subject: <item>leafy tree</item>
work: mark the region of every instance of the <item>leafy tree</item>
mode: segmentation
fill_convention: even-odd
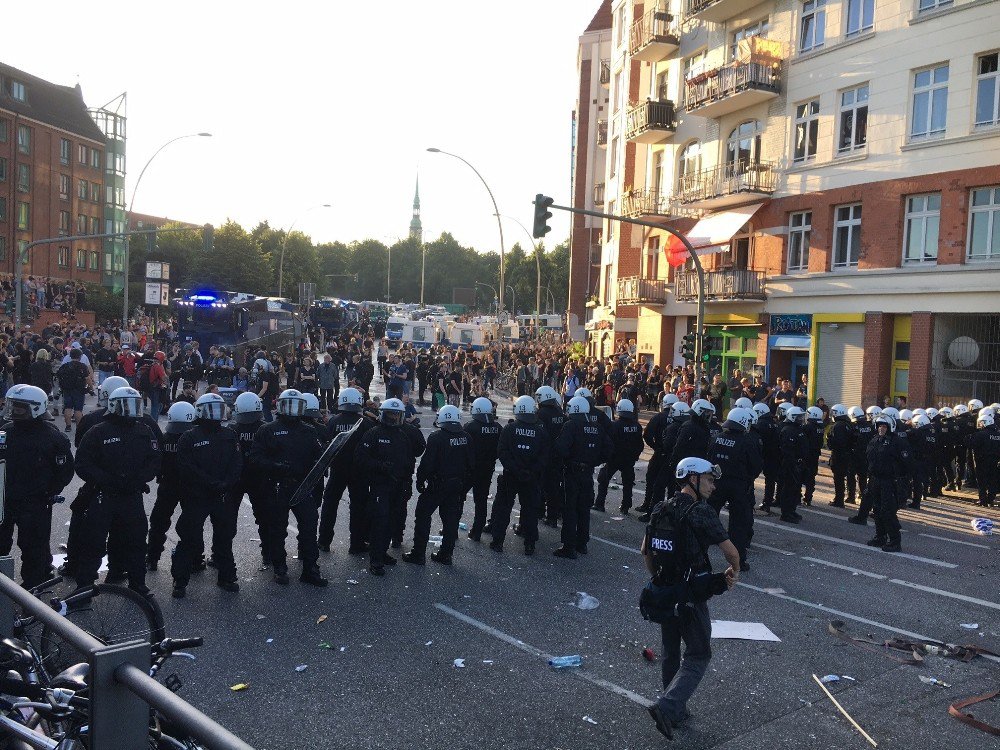
[[[192,275],[192,286],[209,286],[213,288],[267,295],[271,292],[271,274],[269,257],[247,232],[234,221],[228,221],[215,232],[212,252],[199,254]]]

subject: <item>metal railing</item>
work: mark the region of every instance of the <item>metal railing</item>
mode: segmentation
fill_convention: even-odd
[[[772,162],[761,162],[743,159],[698,172],[682,175],[679,181],[678,199],[681,203],[685,203],[747,192],[770,194],[776,189],[779,175],[777,164]]]
[[[645,13],[642,17],[635,21],[630,29],[630,55],[634,55],[643,48],[651,43],[658,42],[679,45],[679,32],[678,25],[672,15],[662,9],[655,9]]]
[[[597,133],[596,142],[598,146],[607,146],[608,142],[608,120],[597,120]]]
[[[667,281],[663,279],[651,279],[635,276],[618,278],[617,297],[618,304],[640,304],[644,303],[665,304],[667,300]]]
[[[605,182],[595,184],[593,191],[593,201],[596,206],[603,206],[605,203]]]
[[[690,16],[698,13],[710,6],[720,1],[718,0],[687,0],[686,7],[686,15]]]
[[[764,90],[779,93],[781,80],[781,64],[771,59],[752,59],[748,61],[730,63],[722,67],[692,76],[686,82],[685,106],[689,112],[717,101],[730,97],[747,90]]]
[[[621,205],[621,214],[629,218],[638,218],[642,216],[673,216],[671,209],[672,204],[669,195],[652,189],[633,189],[623,195]]]
[[[705,298],[720,300],[725,299],[733,300],[744,299],[766,299],[765,290],[766,276],[764,270],[725,269],[705,272]],[[679,300],[698,299],[698,280],[696,272],[680,271],[675,275],[675,297]]]
[[[78,651],[88,654],[90,669],[90,703],[89,750],[120,750],[149,747],[150,707],[155,709],[180,729],[211,750],[253,750],[250,746],[148,675],[151,662],[150,642],[140,640],[108,646],[103,643],[52,609],[48,605],[20,587],[12,578],[14,571],[13,557],[2,557],[0,561],[0,636],[11,637],[17,608],[46,626]]]
[[[626,138],[631,139],[651,129],[675,131],[676,127],[675,107],[673,102],[669,100],[662,100],[658,101],[649,99],[647,101],[634,105],[628,110],[626,120]]]
[[[608,58],[600,61],[599,83],[602,85],[609,85],[611,81],[611,62]]]

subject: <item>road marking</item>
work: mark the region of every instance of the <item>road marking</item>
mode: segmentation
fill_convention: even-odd
[[[444,613],[478,629],[527,653],[547,661],[555,657],[539,649],[493,627],[440,603],[435,603],[434,607]],[[570,675],[625,698],[645,708],[649,706],[653,701],[626,688],[594,676],[585,671],[577,669],[571,669]]]
[[[758,548],[770,551],[787,556],[795,556],[796,553],[767,545],[762,544],[758,542],[751,543],[751,549]]]
[[[637,553],[639,552],[639,548],[635,546],[631,546],[623,545],[613,541],[592,535],[590,540],[598,541],[611,546],[630,552]]]
[[[802,556],[803,560],[842,570],[849,572],[855,575],[862,575],[880,580],[887,580],[888,576],[873,573],[856,568],[835,563],[812,557]]]
[[[935,588],[913,583],[898,579],[889,579],[889,582],[895,584],[938,595],[997,610],[1000,610],[1000,604],[993,602],[972,597]]]
[[[920,536],[967,546],[983,549],[990,549],[990,546],[977,543],[954,539],[937,535],[924,533],[917,534]]]
[[[812,514],[831,518],[839,520],[845,519],[847,516],[825,511],[814,509],[808,506],[800,506],[800,510]]]

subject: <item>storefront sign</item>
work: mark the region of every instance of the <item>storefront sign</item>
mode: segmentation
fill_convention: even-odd
[[[801,315],[770,315],[770,335],[811,335],[812,323],[812,314],[803,314]]]

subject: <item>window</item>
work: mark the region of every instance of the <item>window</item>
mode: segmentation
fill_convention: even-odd
[[[92,168],[99,169],[101,166],[101,152],[96,149],[92,149],[90,156],[90,163]]]
[[[861,203],[835,207],[833,268],[844,268],[857,267],[860,255],[862,208]]]
[[[59,268],[69,268],[69,257],[70,251],[68,247],[58,247],[57,262]]]
[[[701,170],[701,145],[699,141],[693,141],[685,146],[679,158],[678,169],[678,181],[680,186],[690,183]]]
[[[86,257],[86,251],[81,249],[76,250],[76,269],[86,269],[87,258]]]
[[[754,37],[766,34],[769,26],[769,20],[765,18],[739,29],[734,32],[730,48],[730,59],[735,61],[738,57],[739,45],[740,41]]]
[[[8,139],[8,120],[0,118],[0,143],[6,143]]]
[[[95,271],[99,270],[99,253],[96,251],[91,251],[89,255],[90,255],[90,270]]]
[[[619,47],[623,44],[626,22],[626,17],[627,3],[622,3],[617,12],[617,16],[615,20],[615,46]]]
[[[670,100],[669,75],[669,68],[658,73],[655,77],[651,77],[651,84],[653,88],[651,92],[651,97],[656,100],[661,101],[665,101]]]
[[[60,163],[64,165],[69,165],[71,156],[71,141],[64,138],[60,142]]]
[[[941,200],[941,193],[909,196],[906,201],[904,236],[903,261],[908,263],[937,262],[938,246]]]
[[[88,147],[80,143],[78,146],[78,162],[84,165],[88,164]]]
[[[88,225],[87,221],[88,217],[83,214],[79,214],[77,218],[77,222],[76,233],[79,235],[85,235],[87,231],[87,227]]]
[[[819,100],[817,99],[796,106],[793,161],[799,163],[813,160],[816,156],[817,151],[819,116]]]
[[[618,228],[617,226],[619,222],[610,220],[608,220],[608,230],[607,234],[610,241],[614,241],[617,235]],[[616,202],[613,200],[608,202],[608,214],[615,215]]]
[[[660,237],[651,237],[647,244],[644,268],[644,278],[653,279],[658,278],[659,261],[660,253]]]
[[[838,153],[848,153],[865,148],[867,141],[867,124],[869,89],[869,83],[841,92],[840,99],[840,134],[838,144]]]
[[[655,200],[659,201],[659,196],[666,192],[663,190],[664,184],[664,163],[666,154],[665,150],[659,150],[653,154],[652,159],[651,179],[649,185],[652,189],[653,194],[657,196]]]
[[[0,196],[0,221],[7,221],[7,201],[6,197]]]
[[[614,89],[612,93],[613,113],[617,113],[620,109],[622,104],[624,91],[623,80],[623,72],[618,70],[615,74],[614,83]]]
[[[106,189],[106,202],[111,205],[124,207],[124,189],[119,187],[117,188],[107,184]]]
[[[17,202],[16,206],[17,216],[17,229],[22,230],[30,230],[30,204],[26,202]]]
[[[17,164],[17,192],[29,192],[31,180],[30,167],[28,164]]]
[[[973,190],[970,213],[970,232],[968,256],[969,260],[1000,260],[1000,185]]]
[[[125,173],[125,159],[124,154],[116,153],[112,155],[108,154],[108,162],[107,171],[123,177]]]
[[[89,195],[88,184],[87,180],[81,179],[78,182],[78,198],[81,200],[87,200]]]
[[[954,0],[919,0],[919,12],[922,13],[945,7],[951,6]]]
[[[90,183],[90,200],[96,203],[100,203],[101,199],[101,185],[98,183]]]
[[[688,87],[687,83],[690,79],[704,71],[706,58],[706,51],[703,51],[698,54],[688,58],[683,61],[683,73],[681,83],[680,100],[682,104],[686,102]]]
[[[59,183],[59,195],[61,200],[69,200],[69,198],[71,187],[71,179],[68,175],[60,174]]]
[[[610,177],[614,177],[616,175],[618,163],[619,141],[618,135],[612,139],[611,146],[611,154]]]
[[[0,261],[6,261],[6,238],[0,235]]]
[[[727,164],[733,164],[741,166],[760,163],[761,159],[761,130],[759,121],[747,121],[742,123],[730,133],[727,144]]]
[[[11,97],[19,101],[24,102],[26,93],[25,90],[25,85],[21,82],[14,80],[10,80],[10,93]]]
[[[945,132],[947,109],[949,66],[945,64],[929,69],[921,70],[914,73],[914,84],[911,128],[910,139],[918,139],[942,136]]]
[[[846,37],[855,36],[873,29],[874,13],[875,0],[847,0],[846,24]]]
[[[975,127],[994,126],[1000,124],[1000,75],[998,71],[1000,60],[1000,53],[993,53],[980,56],[977,61],[977,94]]]
[[[100,217],[90,217],[90,234],[95,235],[100,234]]]
[[[69,235],[71,228],[71,215],[69,211],[61,210],[59,213],[59,235]]]
[[[7,176],[7,159],[0,156],[0,182],[6,181]]]
[[[811,229],[811,211],[791,213],[789,218],[788,265],[788,273],[808,271],[808,264]]]
[[[17,147],[19,153],[26,154],[30,154],[31,150],[31,128],[22,125],[17,127]]]
[[[825,39],[825,12],[826,0],[807,0],[803,4],[803,8],[800,23],[800,31],[799,52],[805,52],[823,47]]]

